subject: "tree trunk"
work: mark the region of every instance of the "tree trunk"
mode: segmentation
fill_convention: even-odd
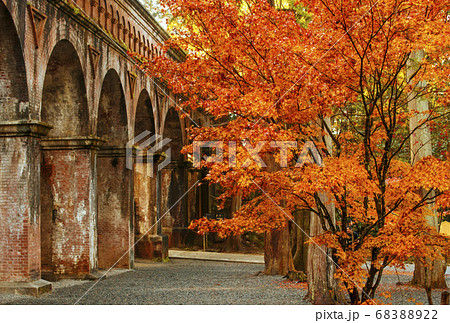
[[[240,252],[242,249],[242,237],[239,235],[231,235],[226,238],[226,239],[224,247],[222,248],[222,252]],[[232,196],[231,209],[231,214],[232,214],[240,209],[242,205],[242,197],[240,194],[233,197]]]
[[[307,270],[308,292],[309,300],[314,304],[321,304],[330,305],[340,303],[339,299],[341,293],[337,291],[337,284],[334,278],[335,267],[331,259],[331,251],[324,246],[319,246],[310,242],[309,247],[307,261]],[[315,236],[322,233],[322,230],[318,216],[314,214],[311,219],[311,236]]]
[[[344,303],[343,293],[339,285],[334,276],[335,270],[335,265],[332,259],[332,251],[325,246],[319,246],[314,243],[309,243],[307,255],[307,268],[308,296],[310,301],[314,304],[340,304]],[[311,212],[310,223],[310,229],[309,234],[311,238],[323,234],[323,229],[318,215]],[[333,221],[335,221],[335,207],[327,195],[322,193],[318,196],[326,207]],[[332,154],[332,144],[330,136],[326,136],[321,139],[325,145],[329,153]],[[329,117],[323,121],[323,123],[330,123]],[[317,166],[323,166],[322,160],[319,160]]]
[[[414,276],[411,284],[417,285],[426,288],[448,288],[445,279],[446,264],[444,260],[431,260],[427,263],[431,268],[430,281],[427,281],[425,273],[426,271],[423,264],[418,261],[415,262]],[[432,155],[431,134],[429,127],[425,124],[417,129],[410,138],[411,154],[411,164],[413,165],[423,158]],[[408,107],[410,111],[419,111],[415,115],[410,118],[410,131],[416,128],[420,122],[428,117],[428,102],[426,98],[422,97],[415,97],[408,102]],[[412,53],[408,65],[407,74],[408,80],[412,85],[418,81],[410,79],[417,71],[425,55],[424,50],[419,50]],[[427,221],[429,225],[439,231],[438,218],[436,212],[431,205],[427,206],[429,215],[425,215]],[[421,81],[411,95],[417,95],[427,83],[425,81]],[[426,194],[422,188],[420,194],[422,197]]]
[[[307,258],[308,244],[306,244],[308,237],[305,233],[310,233],[310,222],[311,212],[307,210],[301,210],[295,214],[295,224],[292,225],[293,237],[292,245],[293,251],[293,262],[295,270],[300,271],[307,272]]]
[[[332,251],[324,246],[319,246],[314,243],[310,243],[308,247],[307,262],[307,271],[308,293],[309,300],[314,304],[328,305],[344,303],[344,297],[339,285],[334,277],[335,270],[335,266],[332,260]],[[311,214],[310,227],[310,236],[314,237],[323,233],[323,230],[318,215],[314,214]],[[329,200],[323,194],[321,197],[322,202],[326,205],[330,214],[334,215],[334,206],[330,203],[325,201]]]
[[[432,263],[433,268],[426,268],[423,263],[419,261],[415,261],[415,266],[414,275],[411,284],[419,286],[426,288],[428,287],[433,289],[437,288],[441,288],[445,289],[447,286],[445,278],[446,264],[445,260],[434,260]]]
[[[273,230],[265,234],[265,250],[264,255],[265,265],[265,269],[264,273],[268,275],[286,275],[290,271],[294,270],[290,245],[289,240],[289,227],[287,224],[284,228],[277,230]]]
[[[268,275],[286,275],[289,271],[294,270],[290,241],[289,224],[290,220],[286,218],[286,226],[278,230],[272,230],[265,233],[264,242],[264,251],[265,269],[264,273]],[[280,169],[280,165],[275,161],[274,156],[270,154],[266,154],[264,159],[267,165],[268,172],[275,172]],[[282,200],[280,208],[284,208],[284,203]],[[274,204],[273,207],[275,208],[279,207]]]

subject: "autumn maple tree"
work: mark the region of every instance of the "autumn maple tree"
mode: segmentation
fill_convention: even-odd
[[[187,59],[178,63],[164,56],[149,60],[140,57],[140,67],[151,75],[162,79],[173,92],[183,96],[179,108],[190,111],[199,110],[221,121],[209,127],[191,127],[191,141],[223,141],[222,161],[203,159],[200,166],[209,168],[208,179],[223,187],[221,202],[238,195],[246,201],[231,219],[216,220],[198,219],[190,227],[201,233],[214,231],[222,235],[239,234],[248,231],[271,233],[282,230],[303,211],[310,215],[310,227],[297,226],[310,238],[307,272],[310,298],[315,303],[349,302],[356,304],[373,302],[384,270],[388,265],[401,266],[410,257],[420,260],[443,259],[448,251],[448,240],[427,222],[427,217],[433,217],[436,209],[450,207],[450,163],[446,149],[448,143],[435,136],[432,144],[440,143],[438,157],[426,156],[412,163],[411,145],[415,142],[420,131],[448,123],[450,110],[449,82],[450,68],[450,23],[446,20],[450,2],[446,0],[398,0],[286,1],[276,2],[264,0],[161,0],[173,18],[172,38],[165,44],[165,50],[184,50]],[[313,142],[322,157],[306,156],[310,163],[304,163],[304,144]],[[410,103],[427,101],[426,109],[420,110]],[[193,144],[185,148],[185,153],[192,154]],[[415,53],[423,53],[421,60]],[[409,122],[415,116],[416,124]]]

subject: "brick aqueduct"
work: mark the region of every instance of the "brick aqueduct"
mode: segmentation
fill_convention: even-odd
[[[52,289],[48,280],[64,278],[96,278],[99,270],[113,266],[132,269],[135,257],[152,258],[166,258],[169,246],[182,245],[189,234],[186,227],[203,206],[198,201],[203,193],[197,187],[182,195],[199,180],[199,173],[191,169],[179,150],[185,142],[189,118],[180,118],[180,112],[173,109],[177,98],[167,93],[163,86],[139,71],[125,52],[130,48],[148,57],[161,54],[158,45],[169,36],[156,22],[138,0],[0,0],[0,292],[38,294]],[[171,138],[172,162],[156,176],[148,176],[144,163],[135,162],[130,169],[126,167],[126,143],[145,130]],[[198,115],[190,117],[207,124],[207,119]],[[181,53],[168,53],[176,60],[182,59]]]

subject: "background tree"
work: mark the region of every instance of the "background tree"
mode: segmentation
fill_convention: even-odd
[[[426,205],[449,206],[450,162],[429,156],[411,165],[409,158],[409,141],[419,128],[449,117],[449,64],[450,26],[445,20],[449,3],[441,0],[384,0],[302,1],[303,5],[294,2],[289,10],[278,10],[263,0],[233,1],[166,0],[167,8],[179,22],[167,47],[182,48],[188,55],[182,64],[163,57],[140,66],[152,75],[163,78],[173,92],[185,94],[184,109],[200,109],[217,118],[229,118],[229,122],[221,126],[190,129],[192,140],[224,140],[223,163],[202,162],[209,170],[208,178],[223,188],[222,201],[238,195],[250,200],[236,211],[233,218],[220,221],[197,220],[190,226],[199,232],[214,231],[222,235],[240,234],[246,231],[267,232],[284,229],[301,209],[311,212],[310,246],[309,263],[319,259],[310,275],[326,275],[308,281],[310,298],[315,303],[343,302],[343,290],[352,304],[372,302],[387,265],[403,266],[403,261],[411,257],[418,259],[439,259],[448,252],[448,240],[428,225],[425,216],[433,216]],[[311,140],[322,153],[323,165],[298,163],[302,144]],[[413,75],[407,75],[406,69],[412,53],[423,49],[426,55]],[[420,98],[428,101],[428,112],[408,110],[408,102]],[[409,118],[421,114],[416,126],[409,130]],[[281,149],[281,141],[297,144],[297,148]],[[279,168],[265,166],[270,157],[280,164]],[[278,147],[271,146],[263,141],[279,142]],[[192,152],[192,146],[187,146],[185,152]],[[257,159],[254,152],[266,157]],[[320,251],[325,256],[316,259]]]

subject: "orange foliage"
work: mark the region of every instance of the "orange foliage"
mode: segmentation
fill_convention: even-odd
[[[429,227],[424,216],[429,206],[450,207],[450,162],[428,157],[411,166],[408,160],[411,133],[408,120],[418,112],[408,110],[407,102],[413,96],[429,100],[429,110],[422,121],[425,126],[435,120],[449,117],[450,25],[446,20],[449,0],[360,0],[324,1],[302,0],[305,12],[299,4],[288,10],[276,10],[265,0],[230,1],[226,0],[164,0],[168,10],[181,22],[166,45],[166,50],[182,50],[187,54],[184,62],[176,62],[165,56],[139,65],[152,76],[164,79],[170,89],[185,98],[179,107],[188,110],[198,110],[227,122],[221,125],[190,129],[191,140],[219,140],[224,142],[223,163],[202,162],[202,166],[209,168],[208,179],[223,186],[222,202],[239,193],[247,201],[232,219],[216,220],[198,219],[190,227],[199,232],[215,231],[222,235],[240,234],[246,231],[262,232],[283,226],[294,212],[305,208],[320,217],[325,234],[314,238],[315,242],[333,249],[333,256],[342,270],[335,273],[348,291],[353,303],[365,303],[368,297],[373,297],[384,267],[390,264],[400,266],[407,257],[436,258],[448,252],[448,240]],[[287,141],[299,142],[298,147],[289,150],[287,167],[263,167],[254,161],[247,167],[241,167],[250,156],[243,143],[248,141],[254,148],[259,141]],[[295,167],[303,142],[314,140],[324,158],[324,167],[312,164]],[[424,49],[427,57],[420,63],[420,69],[408,80],[405,73],[411,52]],[[280,150],[266,144],[259,154],[267,161],[280,161]],[[236,168],[229,165],[228,141],[236,141]],[[329,214],[321,199],[324,194],[330,197],[335,206],[335,216]],[[362,285],[366,290],[354,299],[354,288]],[[185,147],[185,152],[192,153],[192,145]],[[349,231],[356,232],[355,239],[350,239]]]

